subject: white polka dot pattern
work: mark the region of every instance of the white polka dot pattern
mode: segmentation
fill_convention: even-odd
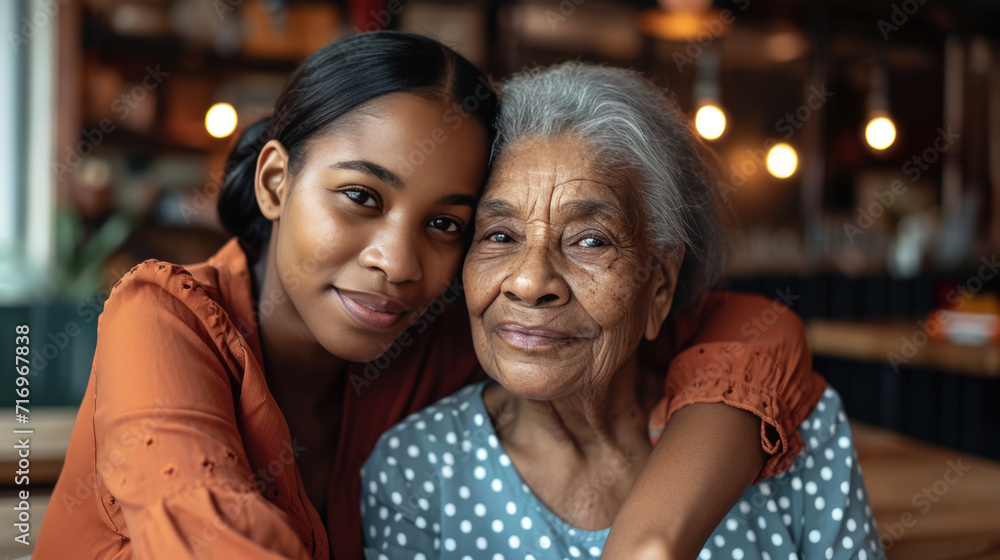
[[[367,557],[413,560],[474,558],[552,560],[599,558],[609,530],[589,531],[569,526],[532,495],[499,443],[481,398],[483,383],[466,388],[403,421],[383,435],[364,467],[361,501]],[[827,388],[819,405],[798,430],[807,446],[788,471],[750,488],[709,538],[698,557],[704,559],[769,560],[884,558],[854,450],[850,428],[836,392]]]

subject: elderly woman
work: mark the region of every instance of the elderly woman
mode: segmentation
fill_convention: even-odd
[[[476,352],[491,381],[469,387],[412,416],[385,433],[364,467],[362,506],[369,559],[601,557],[610,527],[653,449],[646,430],[647,417],[664,384],[636,358],[641,341],[655,339],[671,311],[723,296],[704,293],[718,275],[722,253],[719,198],[709,169],[681,113],[650,83],[633,72],[574,63],[517,76],[506,86],[493,174],[477,211],[474,241],[463,269]],[[703,546],[700,558],[867,558],[881,551],[846,419],[836,393],[829,388],[798,432],[809,444],[788,471],[751,486]],[[718,360],[729,363],[742,357],[723,352]]]

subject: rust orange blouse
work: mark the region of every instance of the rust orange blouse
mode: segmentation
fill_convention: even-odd
[[[323,518],[307,498],[294,460],[300,449],[266,384],[247,259],[235,238],[206,262],[186,268],[151,260],[134,267],[115,287],[99,320],[98,341],[90,381],[73,431],[66,461],[43,521],[33,559],[230,558],[362,559],[362,538],[359,503],[360,468],[381,433],[407,415],[483,377],[473,352],[465,310],[459,305],[421,325],[404,355],[379,371],[358,363],[350,366],[340,410],[343,420]],[[825,382],[813,372],[801,322],[791,312],[777,313],[767,329],[748,328],[755,316],[764,317],[773,302],[761,297],[712,293],[698,310],[675,319],[654,346],[644,350],[646,360],[667,370],[666,415],[689,403],[722,401],[753,412],[762,419],[762,444],[772,455],[761,477],[785,470],[803,445],[795,429],[820,398]]]

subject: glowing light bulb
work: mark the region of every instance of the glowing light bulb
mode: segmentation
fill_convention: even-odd
[[[205,123],[206,129],[213,137],[220,138],[226,137],[233,133],[237,125],[237,114],[233,106],[227,103],[215,103],[207,112],[205,118]]]
[[[868,144],[873,148],[879,150],[883,150],[892,145],[896,137],[896,130],[892,121],[888,118],[883,116],[874,118],[867,124],[865,131],[865,137]]]
[[[796,171],[798,159],[795,150],[787,144],[783,143],[779,143],[771,148],[767,154],[766,165],[769,172],[774,176],[778,178],[786,178],[792,175]]]
[[[695,128],[704,139],[713,140],[721,136],[725,130],[726,124],[726,119],[724,113],[716,106],[708,104],[701,107],[697,112],[695,118]]]

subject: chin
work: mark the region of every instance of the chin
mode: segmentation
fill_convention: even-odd
[[[378,337],[359,337],[355,332],[339,338],[335,341],[323,345],[330,353],[339,358],[351,362],[369,362],[382,358],[382,360],[394,360],[399,357],[403,349],[396,339],[399,333],[392,336],[385,335]]]
[[[553,375],[553,368],[545,368],[538,366],[530,367],[501,368],[502,375],[490,375],[508,391],[518,397],[532,400],[547,401],[564,396],[568,393],[565,380]]]

